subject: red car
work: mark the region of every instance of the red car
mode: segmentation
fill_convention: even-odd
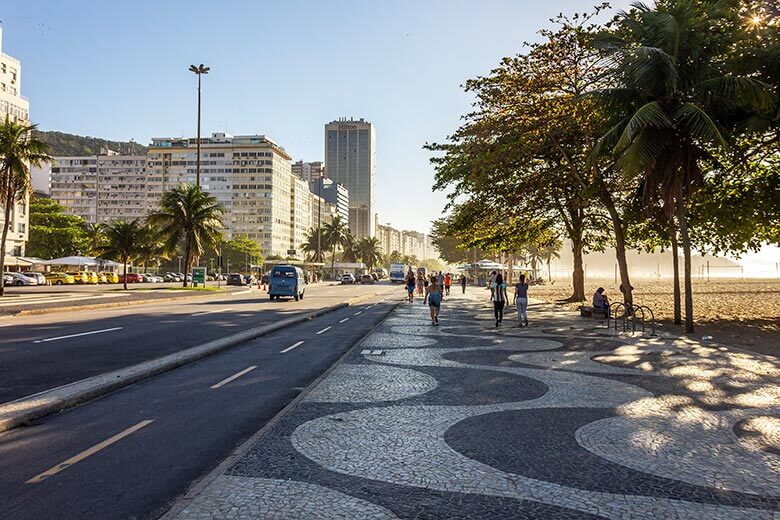
[[[127,283],[141,283],[143,280],[141,275],[137,273],[127,273],[126,275],[120,274],[119,277],[119,283],[124,283],[126,278]]]

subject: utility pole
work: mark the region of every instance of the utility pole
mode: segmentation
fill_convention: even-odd
[[[318,182],[318,214],[317,237],[317,257],[318,261],[322,262],[321,241],[321,222],[322,200],[322,186],[324,177],[322,171],[320,171]]]
[[[196,185],[200,188],[200,163],[201,159],[200,155],[201,135],[201,76],[204,74],[208,74],[210,68],[200,64],[199,66],[191,65],[188,69],[197,75],[198,79],[198,90],[197,113],[197,136],[196,151],[197,155],[196,160]]]

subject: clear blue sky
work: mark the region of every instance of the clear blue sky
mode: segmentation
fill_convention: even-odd
[[[458,126],[460,116],[469,110],[470,99],[459,86],[467,79],[488,72],[505,56],[517,53],[555,13],[586,9],[591,3],[573,0],[449,0],[411,1],[310,0],[209,2],[197,0],[112,2],[29,0],[5,3],[1,13],[4,31],[3,52],[22,60],[22,93],[31,101],[31,118],[41,128],[147,144],[152,136],[191,136],[195,134],[195,77],[186,69],[191,63],[211,66],[211,74],[204,78],[203,134],[225,130],[232,134],[264,133],[286,148],[296,160],[314,161],[323,159],[323,124],[343,116],[363,117],[375,124],[377,133],[377,198],[380,221],[397,227],[428,232],[431,220],[440,217],[445,201],[443,193],[430,194],[434,174],[422,145],[427,141],[441,141]],[[617,0],[612,5],[625,7],[629,0]]]

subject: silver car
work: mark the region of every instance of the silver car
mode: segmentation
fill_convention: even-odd
[[[46,279],[44,275],[44,274],[37,272],[31,272],[27,271],[29,272],[23,272],[22,274],[28,277],[33,278],[37,281],[38,285],[46,285]]]
[[[37,286],[38,284],[37,279],[29,277],[17,272],[4,273],[4,277],[9,276],[13,279],[9,285],[20,286]]]

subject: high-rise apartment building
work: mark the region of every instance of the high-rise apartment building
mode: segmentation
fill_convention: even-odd
[[[16,59],[2,52],[2,24],[0,24],[0,116],[3,120],[7,118],[12,121],[29,121],[29,101],[21,95],[21,63]],[[15,256],[23,256],[25,247],[28,237],[28,213],[27,208],[29,200],[17,204],[11,209],[9,230],[6,242],[6,253]],[[0,226],[4,221],[5,211],[0,211]]]
[[[201,138],[201,182],[203,189],[215,196],[225,209],[224,220],[226,237],[245,236],[260,243],[265,256],[277,255],[285,258],[291,244],[291,224],[293,177],[290,164],[291,158],[284,149],[264,135],[233,136],[225,133],[215,133],[209,138]],[[197,138],[154,138],[147,156],[147,198],[151,209],[157,204],[163,192],[178,184],[195,182]]]
[[[106,155],[70,157],[56,157],[50,168],[49,192],[52,199],[65,207],[67,213],[79,216],[89,223],[109,223],[119,220],[143,219],[148,213],[146,182],[146,155],[129,156],[114,154]]]
[[[330,204],[336,207],[336,212],[345,224],[349,226],[349,217],[350,213],[349,202],[349,192],[345,187],[328,178],[318,178],[308,184],[311,192],[321,197]]]
[[[324,166],[322,162],[309,162],[299,161],[292,164],[291,169],[293,174],[309,183],[314,181],[319,178],[324,176]]]
[[[311,199],[308,183],[304,180],[298,177],[293,175],[291,181],[290,218],[290,250],[296,250],[293,256],[303,258],[303,253],[301,247],[305,240],[306,235],[308,231],[312,226]]]
[[[327,177],[347,188],[349,195],[349,226],[354,236],[359,239],[368,236],[376,236],[375,210],[375,159],[376,137],[373,125],[362,118],[358,120],[344,118],[325,125],[325,173]]]

